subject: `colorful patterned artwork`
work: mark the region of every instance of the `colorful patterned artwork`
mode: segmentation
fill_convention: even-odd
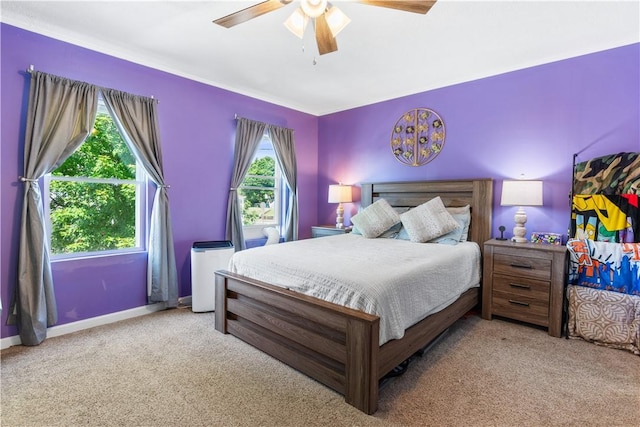
[[[571,229],[571,237],[579,239],[590,239],[597,241],[624,243],[632,243],[637,241],[640,236],[640,219],[639,198],[638,194],[608,195],[597,194],[593,195],[574,195],[573,202]]]
[[[574,193],[572,204],[570,239],[567,244],[571,257],[569,276],[569,284],[640,296],[640,203],[638,191],[640,187],[640,153],[618,153],[620,154],[599,157],[576,165],[574,181]]]
[[[621,244],[604,242],[597,242],[587,239],[572,239],[567,244],[570,256],[569,284],[640,296],[640,243],[625,243]]]

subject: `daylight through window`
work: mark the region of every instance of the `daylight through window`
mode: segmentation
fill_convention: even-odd
[[[275,155],[272,143],[267,134],[265,134],[254,157],[250,167],[241,186],[239,192],[243,223],[246,238],[262,237],[262,229],[269,226],[279,226],[281,215],[281,193],[282,189],[281,174]]]

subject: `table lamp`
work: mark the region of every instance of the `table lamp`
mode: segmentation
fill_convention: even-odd
[[[536,180],[505,180],[502,185],[501,206],[519,206],[514,218],[515,224],[513,231],[513,236],[511,240],[517,243],[521,243],[529,241],[525,238],[526,232],[525,224],[527,219],[523,206],[543,206],[543,185],[542,181]]]
[[[328,203],[338,203],[338,206],[336,210],[336,227],[341,229],[344,225],[343,220],[344,209],[341,203],[347,203],[352,202],[352,186],[348,185],[344,185],[340,183],[341,184],[334,184],[329,186],[328,199]]]

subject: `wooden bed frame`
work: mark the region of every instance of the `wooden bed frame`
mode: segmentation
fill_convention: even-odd
[[[479,288],[473,288],[464,293],[458,300],[445,309],[428,317],[406,330],[404,337],[379,345],[379,317],[324,301],[226,271],[217,271],[216,276],[215,328],[222,333],[229,333],[235,336],[344,395],[346,402],[370,415],[377,410],[379,380],[401,363],[423,348],[481,301]],[[381,183],[362,183],[361,203],[364,207],[383,197],[394,207],[415,207],[439,195],[446,206],[461,206],[470,205],[472,218],[468,239],[477,242],[482,250],[484,242],[491,237],[492,181],[488,179],[472,180]]]

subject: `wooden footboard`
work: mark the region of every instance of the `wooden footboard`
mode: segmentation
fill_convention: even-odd
[[[216,272],[216,285],[215,327],[218,331],[231,334],[300,371],[342,394],[348,403],[369,414],[376,410],[378,387],[377,359],[379,332],[379,318],[375,316],[279,288],[262,282],[227,272]]]
[[[377,408],[379,379],[432,340],[478,303],[478,288],[471,289],[447,309],[428,317],[413,327],[407,330],[403,339],[393,340],[379,348],[379,317],[323,301],[242,276],[220,270],[216,275],[215,327],[218,331],[231,334],[235,336],[344,395],[346,402],[368,414],[374,413]]]

